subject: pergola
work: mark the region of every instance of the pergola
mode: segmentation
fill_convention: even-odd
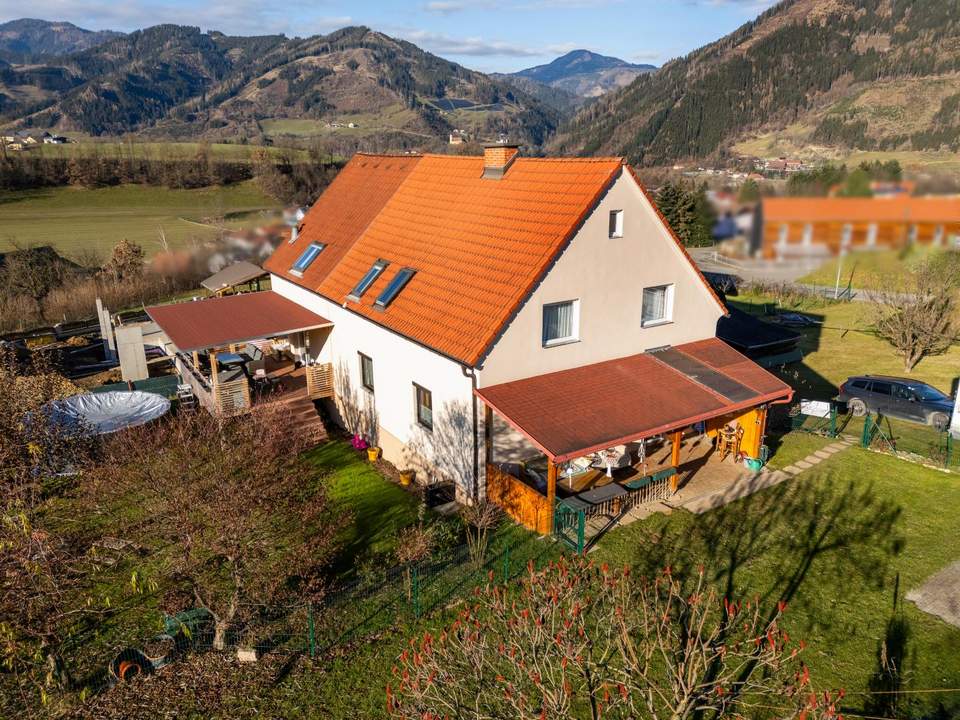
[[[194,388],[203,403],[216,412],[224,412],[225,398],[232,396],[229,405],[232,412],[242,411],[250,405],[249,390],[245,379],[222,382],[217,367],[217,353],[230,352],[249,342],[334,326],[331,321],[272,291],[258,292],[150,307],[145,310],[168,337],[178,353],[178,368]],[[208,389],[200,369],[199,354],[202,350],[208,353],[211,370],[209,381],[210,399],[201,394]],[[188,353],[192,361],[188,368],[181,358]]]
[[[712,430],[732,418],[744,418],[743,452],[754,458],[759,455],[766,424],[766,406],[791,400],[793,389],[716,338],[477,389],[476,393],[486,406],[486,459],[489,477],[498,474],[493,463],[493,415],[494,411],[548,458],[546,509],[552,519],[559,464],[613,447],[658,436],[671,438],[673,467],[679,465],[682,430],[699,423]]]

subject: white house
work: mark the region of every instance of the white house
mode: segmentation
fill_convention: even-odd
[[[504,505],[507,490],[534,494],[523,503],[552,518],[558,473],[576,458],[652,437],[672,437],[677,448],[686,427],[741,419],[745,454],[758,456],[768,404],[790,398],[791,389],[715,338],[716,322],[727,311],[666,224],[630,167],[620,158],[524,158],[515,146],[493,145],[480,157],[355,155],[316,202],[289,241],[281,244],[266,262],[274,294],[311,314],[277,324],[304,329],[288,334],[293,354],[308,367],[328,367],[336,380],[328,401],[344,425],[382,448],[383,457],[403,469],[415,469],[420,481],[455,481],[459,500],[466,502],[485,496],[490,477],[501,484],[489,494]],[[544,487],[504,488],[498,467],[534,456],[544,459]],[[507,508],[531,527],[548,528],[541,517],[524,517],[525,508]]]

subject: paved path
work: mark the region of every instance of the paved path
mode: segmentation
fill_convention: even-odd
[[[766,469],[756,474],[746,472],[731,485],[690,498],[675,497],[668,501],[668,505],[685,509],[696,514],[701,514],[730,503],[759,491],[784,482],[819,464],[829,457],[852,446],[854,442],[848,439],[840,439],[825,447],[781,470]]]
[[[923,611],[936,616],[948,623],[960,628],[960,560],[953,563],[929,578],[920,588],[910,591],[906,596],[908,600],[914,603]]]

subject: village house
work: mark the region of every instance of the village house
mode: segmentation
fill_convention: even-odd
[[[620,158],[520,158],[516,145],[487,146],[483,157],[355,155],[263,267],[271,273],[271,291],[148,308],[165,333],[183,374],[214,412],[237,412],[254,400],[242,379],[217,355],[256,357],[255,344],[271,359],[278,345],[263,345],[263,339],[278,338],[290,368],[258,367],[258,373],[306,380],[290,387],[323,404],[341,425],[372,445],[401,470],[414,470],[419,482],[453,482],[458,500],[467,504],[488,496],[529,527],[549,533],[561,508],[584,514],[583,509],[666,497],[678,489],[678,468],[717,445],[760,463],[768,406],[790,400],[792,389],[716,338],[717,322],[727,311],[660,215],[633,170]]]
[[[757,206],[751,252],[768,259],[780,259],[836,256],[842,251],[887,249],[900,250],[914,244],[933,247],[950,248],[960,247],[960,197],[913,197],[900,193],[871,198],[766,198]]]

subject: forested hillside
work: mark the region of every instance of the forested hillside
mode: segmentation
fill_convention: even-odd
[[[162,25],[114,38],[93,48],[41,65],[0,67],[0,124],[103,135],[137,132],[164,136],[259,141],[286,134],[328,136],[341,127],[351,129],[346,140],[357,146],[389,146],[394,149],[445,141],[452,129],[464,129],[471,137],[496,139],[501,133],[526,144],[540,146],[557,127],[559,114],[522,90],[430,54],[413,45],[361,27],[344,28],[329,35],[290,39],[283,36],[233,37],[192,27]]]
[[[633,161],[650,165],[711,156],[758,131],[789,128],[800,142],[865,149],[960,149],[960,5],[954,0],[895,1],[891,0],[786,0],[728,36],[667,65],[654,74],[639,77],[630,86],[587,107],[563,128],[553,144],[554,151],[590,154],[625,154]]]
[[[92,31],[81,28],[67,22],[51,22],[34,19],[19,19],[0,24],[0,60],[23,63],[39,61],[43,58],[74,53],[96,46],[121,33],[110,31]]]

